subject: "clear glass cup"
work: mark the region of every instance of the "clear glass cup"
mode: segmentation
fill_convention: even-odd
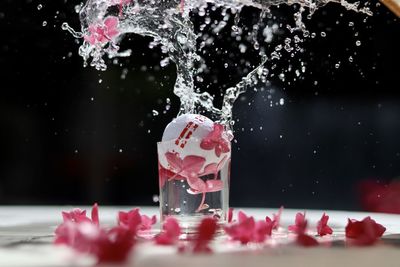
[[[227,221],[229,202],[230,168],[231,156],[230,147],[231,145],[229,141],[229,152],[223,153],[216,153],[214,149],[210,150],[205,150],[200,148],[201,140],[194,138],[190,138],[185,141],[184,147],[179,146],[173,141],[158,142],[159,177],[161,222],[171,216],[177,219],[183,231],[183,237],[196,233],[196,229],[198,225],[203,218],[212,216],[218,220],[219,227],[228,222]],[[218,228],[221,232],[222,227]]]

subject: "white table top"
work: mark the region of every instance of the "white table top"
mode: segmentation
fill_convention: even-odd
[[[209,255],[176,254],[176,248],[155,246],[151,244],[143,244],[135,248],[130,261],[125,266],[228,266],[232,267],[249,265],[256,266],[336,266],[342,265],[355,267],[356,266],[400,266],[400,215],[338,211],[325,211],[330,217],[329,224],[334,230],[333,240],[342,240],[347,218],[360,219],[369,216],[387,228],[384,245],[364,248],[346,248],[342,245],[329,247],[301,248],[293,245],[271,248],[257,249],[253,247],[239,247],[225,244],[221,246],[214,245],[215,254]],[[94,262],[92,258],[82,255],[78,256],[66,248],[52,246],[54,228],[62,221],[61,211],[70,209],[74,207],[22,206],[0,207],[0,266],[91,266]],[[109,225],[115,225],[118,210],[128,210],[132,207],[100,207],[100,219],[102,224]],[[264,219],[266,215],[271,216],[278,209],[265,209],[243,208],[242,210],[258,219]],[[281,224],[285,227],[293,223],[296,212],[305,210],[287,210],[283,211]],[[306,210],[306,214],[311,226],[319,220],[324,211]],[[142,207],[140,213],[150,215],[158,214],[158,208]],[[80,207],[89,210],[91,207]]]

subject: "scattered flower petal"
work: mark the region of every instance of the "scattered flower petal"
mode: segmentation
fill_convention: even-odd
[[[364,246],[373,245],[383,234],[386,230],[386,228],[380,224],[376,223],[372,218],[368,216],[361,221],[359,221],[352,219],[348,219],[348,223],[345,229],[347,241],[353,245]]]
[[[298,234],[296,240],[296,241],[298,245],[306,247],[317,246],[319,245],[318,241],[313,237],[309,235],[305,234]]]
[[[211,242],[213,238],[217,229],[217,222],[215,219],[211,218],[206,218],[201,221],[201,222],[197,230],[198,232],[198,236],[194,239],[194,243],[193,252],[196,253],[208,253],[212,252],[211,248],[209,246],[210,240]]]
[[[142,223],[142,220],[138,207],[127,212],[119,211],[118,216],[118,225],[121,226],[125,227],[135,232],[138,230]]]
[[[165,220],[165,221],[163,225],[163,232],[162,232],[155,238],[155,242],[160,245],[172,245],[176,243],[179,239],[180,233],[181,235],[181,230],[178,222],[175,218],[171,217],[170,217]]]
[[[329,235],[333,233],[333,232],[332,228],[327,225],[329,218],[329,216],[324,213],[323,214],[321,218],[317,223],[317,231],[318,235],[322,236],[327,235]]]
[[[305,213],[300,213],[300,212],[296,214],[295,220],[295,224],[288,227],[288,230],[294,233],[298,234],[305,233],[306,228],[307,224],[307,222],[305,219]]]
[[[61,244],[66,245],[81,253],[88,253],[96,257],[99,263],[110,262],[124,262],[134,244],[134,233],[127,228],[118,226],[113,228],[109,231],[99,228],[95,224],[87,222],[80,223],[66,222],[59,226],[56,230],[56,235],[55,244]]]
[[[120,226],[116,226],[110,230],[105,234],[101,235],[96,243],[96,247],[93,253],[97,258],[99,263],[118,263],[125,262],[129,255],[131,250],[135,243],[135,234],[130,229]]]
[[[98,206],[96,202],[92,207],[91,218],[87,217],[86,212],[86,210],[82,210],[78,208],[76,208],[68,212],[62,211],[63,222],[64,221],[65,222],[69,221],[74,223],[78,223],[87,222],[92,223],[96,225],[99,225],[98,209]]]
[[[254,217],[249,217],[241,211],[239,211],[238,216],[238,223],[231,225],[224,228],[226,233],[230,236],[232,240],[236,241],[240,241],[242,244],[246,244],[250,242],[260,243],[264,242],[267,236],[271,231],[271,225],[269,225],[263,220],[259,221],[255,221]]]
[[[273,229],[278,229],[280,225],[281,216],[284,208],[282,205],[279,209],[277,214],[273,214],[273,221],[272,219],[273,225]]]
[[[141,215],[138,207],[127,212],[120,211],[118,214],[118,225],[127,227],[134,231],[140,230],[141,231],[150,230],[152,227],[157,221],[156,217],[154,214],[151,218],[146,215]]]

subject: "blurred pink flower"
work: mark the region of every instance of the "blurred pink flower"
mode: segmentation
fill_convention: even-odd
[[[157,220],[155,215],[154,214],[151,218],[146,215],[142,215],[140,214],[140,210],[138,207],[127,212],[121,211],[118,214],[118,225],[127,227],[134,231],[140,230],[141,231],[150,230]]]
[[[97,203],[95,203],[92,208],[91,214],[91,218],[88,218],[86,214],[86,210],[82,210],[78,208],[76,208],[68,212],[62,211],[62,215],[64,223],[65,222],[70,221],[74,223],[76,223],[89,222],[99,226],[98,207]]]
[[[217,221],[213,218],[204,218],[201,222],[197,229],[198,233],[197,237],[194,239],[193,252],[196,253],[208,253],[212,252],[211,248],[209,246],[210,240],[211,242],[213,238],[217,229]]]
[[[180,233],[181,235],[181,230],[178,222],[175,218],[171,217],[170,217],[165,220],[165,221],[163,225],[163,230],[159,235],[155,237],[155,242],[160,245],[172,245],[176,243],[179,239]]]
[[[359,186],[359,190],[361,198],[361,203],[364,209],[368,211],[376,212],[391,213],[400,214],[400,181],[394,181],[388,184],[377,183],[376,181],[371,180],[367,180],[362,182]]]

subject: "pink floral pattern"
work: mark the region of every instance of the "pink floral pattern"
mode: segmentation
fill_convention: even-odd
[[[215,153],[218,158],[221,154],[229,152],[230,150],[229,142],[222,136],[224,129],[223,125],[215,123],[213,129],[213,131],[208,134],[202,141],[200,145],[201,148],[205,150],[215,150]]]
[[[205,158],[191,155],[187,156],[183,159],[180,158],[178,153],[166,152],[165,156],[168,162],[169,168],[168,170],[162,169],[159,175],[160,177],[160,186],[164,185],[166,180],[175,179],[186,179],[190,187],[189,193],[194,194],[203,194],[201,202],[197,210],[198,211],[202,210],[204,206],[205,196],[206,192],[214,192],[222,190],[223,186],[223,182],[220,180],[208,180],[204,181],[198,177],[201,175],[205,175],[205,173],[200,173],[205,163]],[[214,168],[212,168],[213,173],[214,172]]]
[[[89,33],[88,35],[84,36],[85,41],[86,41],[92,45],[102,44],[106,43],[110,41],[117,36],[118,36],[119,32],[118,28],[119,20],[118,18],[113,16],[109,16],[102,22],[104,23],[94,25],[90,25],[88,29]]]

